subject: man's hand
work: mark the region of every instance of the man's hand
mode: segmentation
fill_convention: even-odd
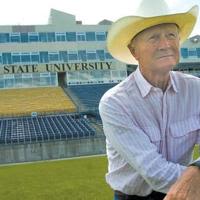
[[[165,198],[163,199],[166,200],[200,200],[200,170],[198,167],[194,166],[191,166],[186,169],[178,180],[172,185]]]

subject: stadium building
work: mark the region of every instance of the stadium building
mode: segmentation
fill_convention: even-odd
[[[110,55],[106,48],[106,40],[107,32],[112,22],[107,20],[104,20],[95,25],[84,25],[81,21],[77,21],[74,15],[69,14],[52,9],[50,13],[49,22],[47,25],[26,25],[0,26],[0,102],[0,163],[19,162],[61,158],[84,155],[98,154],[105,153],[105,140],[98,112],[98,104],[100,99],[104,92],[127,77],[137,66],[127,65],[116,60]],[[180,64],[174,69],[200,76],[200,36],[195,36],[188,39],[182,46],[180,51],[181,59]]]
[[[200,77],[200,35],[196,35],[196,36],[191,37],[186,40],[181,47],[180,52],[181,57],[180,62],[180,64],[174,69],[176,70],[183,71],[181,72],[187,73]]]
[[[126,76],[126,65],[112,59],[111,55],[107,51],[105,47],[105,43],[107,32],[111,22],[105,20],[96,25],[82,25],[81,21],[76,21],[75,16],[52,9],[50,15],[48,25],[24,26],[1,26],[0,29],[1,32],[0,37],[1,53],[0,57],[1,71],[0,88],[11,88],[56,86],[71,85],[99,83],[106,83],[117,82],[124,79]]]

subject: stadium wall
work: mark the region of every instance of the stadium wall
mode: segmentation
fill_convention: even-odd
[[[105,138],[103,137],[96,137],[92,138],[73,140],[59,141],[45,142],[28,144],[10,145],[6,145],[0,146],[0,164],[13,163],[26,162],[46,160],[55,159],[66,158],[80,156],[100,154],[104,154],[106,152],[105,147]]]

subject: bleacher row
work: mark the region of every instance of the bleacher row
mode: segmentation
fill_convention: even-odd
[[[78,98],[82,105],[83,106],[88,110],[91,110],[98,109],[99,102],[102,96],[107,90],[116,85],[117,84],[111,83],[107,83],[109,84],[100,84],[82,85],[76,85],[72,86],[72,85],[68,87],[68,90],[69,94],[75,95]]]
[[[6,117],[13,116],[20,116],[31,115],[31,112],[36,112],[39,114],[53,113],[60,112],[76,112],[76,107],[72,101],[66,93],[64,93],[63,89],[60,87],[43,87],[41,88],[32,88],[14,89],[0,90],[0,116]]]
[[[64,114],[60,115],[55,115],[31,117],[22,117],[14,118],[0,119],[0,144],[12,144],[29,143],[41,141],[59,140],[74,139],[86,138],[91,137],[95,135],[95,131],[93,127],[89,123],[89,121],[80,115],[75,115]]]
[[[76,105],[85,107],[87,111],[98,110],[98,105],[101,97],[107,90],[116,84],[97,84],[95,85],[80,85],[65,87],[65,93],[61,87],[31,88],[23,89],[1,90],[0,101],[1,101],[0,110],[0,144],[17,144],[47,141],[58,140],[75,139],[86,138],[95,136],[96,131],[91,125],[88,120],[76,112],[75,99],[79,99],[79,101]],[[31,117],[31,112],[36,112],[37,115]],[[64,113],[60,114],[52,115],[52,113]],[[98,117],[98,113],[96,113],[96,117]]]

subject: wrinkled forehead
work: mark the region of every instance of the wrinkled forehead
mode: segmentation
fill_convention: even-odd
[[[153,26],[152,26],[143,30],[137,34],[132,38],[131,42],[137,38],[143,35],[150,34],[150,33],[158,31],[163,30],[176,31],[177,33],[179,32],[179,28],[177,24],[173,23],[162,23],[164,24],[160,24]]]

